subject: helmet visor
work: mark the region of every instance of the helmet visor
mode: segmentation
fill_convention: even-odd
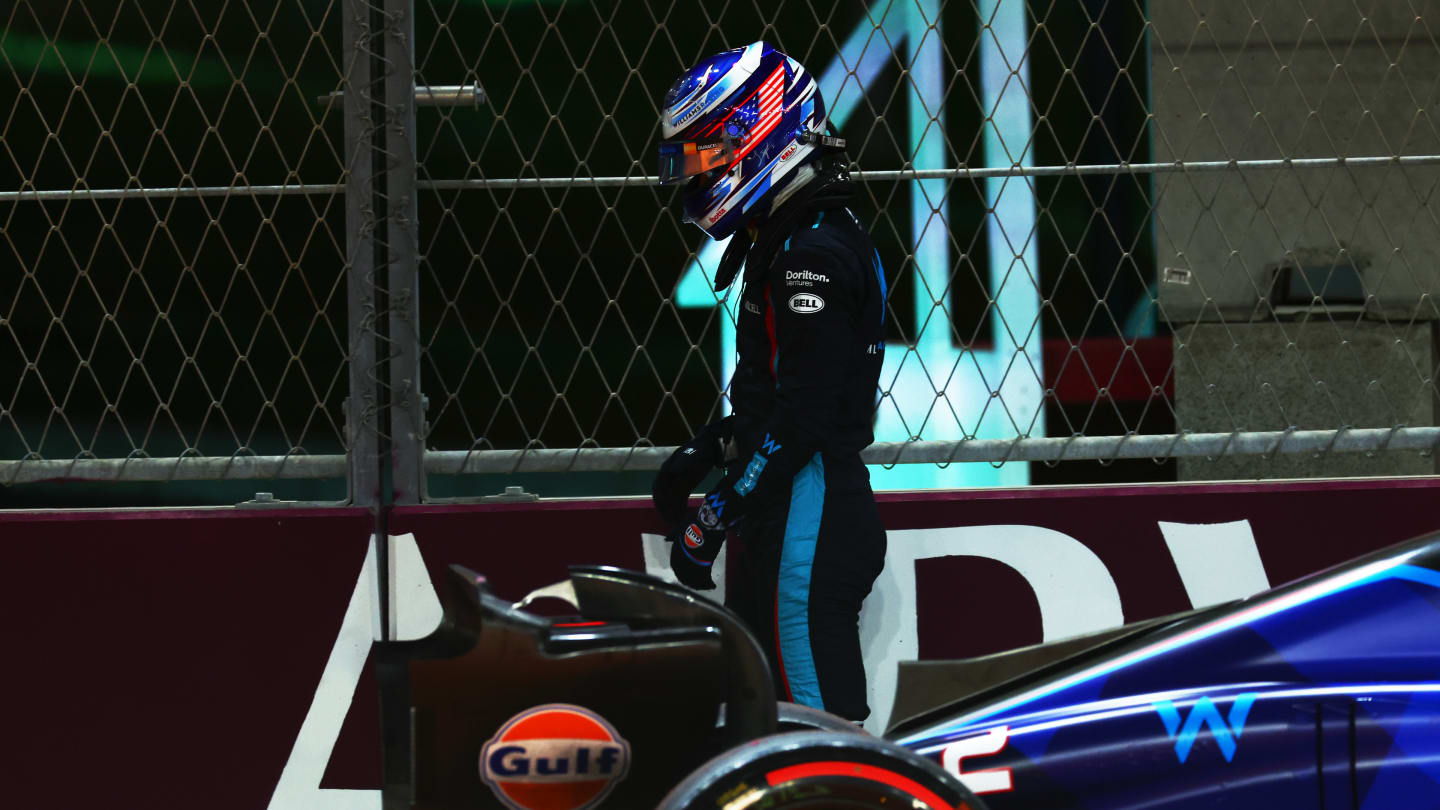
[[[732,139],[723,138],[709,141],[668,141],[660,143],[658,175],[661,185],[668,185],[727,166],[734,152]]]

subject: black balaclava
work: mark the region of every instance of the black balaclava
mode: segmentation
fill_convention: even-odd
[[[804,183],[798,190],[778,189],[774,198],[780,202],[767,215],[752,221],[753,229],[742,229],[733,235],[721,259],[715,278],[714,289],[718,292],[729,288],[743,263],[745,270],[744,279],[747,284],[753,283],[767,272],[783,240],[799,222],[821,210],[845,207],[854,195],[854,185],[849,176],[846,160],[843,155],[826,155],[807,165],[813,167],[813,176],[806,181],[800,177],[794,178]]]

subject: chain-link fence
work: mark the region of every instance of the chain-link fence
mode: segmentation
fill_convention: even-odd
[[[884,0],[759,2],[290,0],[281,4],[126,3],[97,14],[94,3],[20,4],[5,21],[1,75],[17,91],[3,122],[5,240],[19,270],[0,278],[0,368],[18,382],[0,410],[0,482],[55,477],[344,475],[347,447],[352,492],[417,501],[432,474],[645,470],[726,407],[725,388],[734,360],[734,305],[708,286],[721,249],[679,221],[677,199],[651,176],[661,95],[678,72],[707,54],[764,38],[814,72],[862,187],[855,212],[870,225],[889,278],[888,338],[870,459],[880,487],[1434,472],[1440,226],[1430,202],[1440,171],[1440,134],[1431,118],[1440,57],[1429,1]]]
[[[0,232],[4,253],[0,299],[0,483],[53,478],[117,480],[344,475],[344,400],[346,396],[345,208],[338,191],[344,166],[339,113],[315,106],[314,96],[338,89],[342,77],[339,2],[227,3],[22,2],[0,17]]]
[[[1057,479],[1029,461],[1160,459],[1172,475],[1191,478],[1433,472],[1434,421],[1433,278],[1435,132],[1427,111],[1439,52],[1424,3],[1194,3],[883,0],[838,4],[509,4],[421,16],[421,74],[464,75],[486,84],[492,105],[474,118],[423,131],[422,171],[433,190],[422,197],[427,392],[431,393],[430,468],[480,471],[618,469],[652,466],[669,446],[721,412],[733,348],[733,309],[704,284],[720,250],[677,221],[675,200],[649,177],[661,95],[671,78],[707,53],[763,37],[815,71],[866,190],[857,212],[871,225],[890,276],[890,336],[870,461],[988,464],[878,470],[880,485],[971,485]]]

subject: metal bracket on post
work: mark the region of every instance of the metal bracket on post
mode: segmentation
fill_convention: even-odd
[[[538,502],[539,494],[526,492],[522,486],[505,486],[503,492],[497,494],[481,496],[477,502],[482,503],[517,503]]]
[[[486,97],[482,88],[477,83],[468,85],[425,85],[412,87],[412,93],[416,107],[478,107],[486,102]],[[338,103],[342,103],[345,95],[344,91],[335,91],[315,98],[316,105],[328,108]]]
[[[237,503],[236,508],[292,508],[300,504],[300,501],[276,499],[273,492],[257,491],[253,499]]]

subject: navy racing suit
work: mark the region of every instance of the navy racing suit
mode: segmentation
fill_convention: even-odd
[[[873,441],[872,423],[884,350],[886,282],[880,260],[867,231],[845,204],[852,188],[842,173],[769,216],[745,257],[745,281],[737,316],[737,366],[729,389],[734,417],[733,457],[723,481],[706,499],[730,528],[732,549],[726,605],[744,618],[770,654],[779,697],[859,721],[869,714],[857,624],[860,608],[884,564],[886,540],[860,452]]]

